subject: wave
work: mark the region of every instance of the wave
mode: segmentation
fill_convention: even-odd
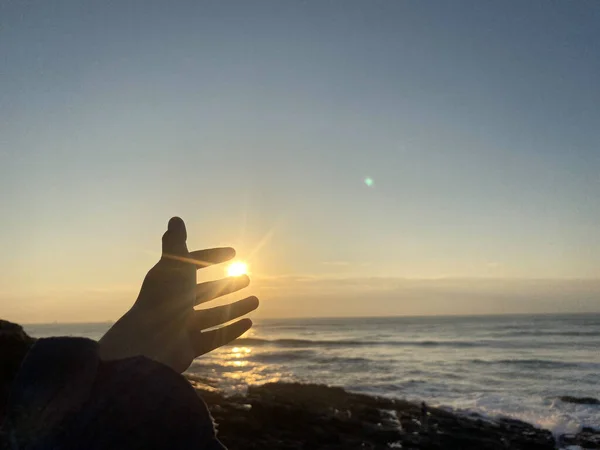
[[[554,368],[552,369],[561,368],[569,369],[571,368],[576,369],[589,368],[591,369],[596,368],[600,369],[600,364],[585,362],[572,362],[544,359],[512,359],[490,360],[473,359],[468,362],[473,364],[494,365],[503,365],[516,366],[526,368]]]
[[[336,356],[324,357],[319,355],[313,351],[285,351],[253,354],[248,357],[248,360],[261,363],[281,363],[297,361],[303,360],[307,363],[332,364],[337,364],[354,367],[354,370],[362,370],[365,364],[372,365],[376,363],[371,359],[359,357],[342,357]]]
[[[396,347],[440,347],[463,348],[498,348],[502,349],[527,348],[564,347],[568,348],[573,346],[573,341],[558,342],[511,340],[495,339],[453,340],[358,340],[354,339],[342,340],[284,339],[239,338],[228,345],[237,346],[271,346],[281,348],[323,348],[366,347],[383,347],[387,346]],[[594,341],[580,341],[577,345],[581,348],[598,345]]]
[[[489,346],[495,343],[487,341],[441,341],[429,340],[413,341],[409,340],[403,341],[381,341],[359,340],[320,340],[298,339],[272,339],[274,340],[255,338],[239,338],[228,345],[233,346],[266,346],[302,348],[303,347],[356,347],[377,346],[406,346],[429,347],[441,346],[452,347],[474,347]]]
[[[494,336],[511,337],[527,337],[531,336],[534,337],[553,336],[576,337],[600,337],[600,330],[587,331],[562,331],[540,330],[520,330],[516,331],[504,332],[492,333],[489,334]]]
[[[314,356],[314,352],[310,350],[299,351],[289,352],[290,351],[275,352],[252,354],[246,359],[261,363],[283,363],[304,360],[310,360]]]

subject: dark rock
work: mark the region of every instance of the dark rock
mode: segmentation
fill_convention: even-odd
[[[566,434],[559,437],[558,442],[559,446],[577,445],[585,449],[600,449],[600,429],[594,429],[590,427],[584,427],[580,433],[576,434]]]
[[[562,396],[558,398],[564,402],[577,404],[600,405],[600,400],[592,397],[582,397],[566,396]]]
[[[349,393],[340,388],[319,385],[288,383],[271,383],[266,385],[250,387],[246,397],[228,398],[211,392],[209,396],[198,390],[206,401],[218,425],[219,437],[229,448],[242,450],[271,448],[284,449],[319,449],[323,450],[384,449],[396,448],[420,450],[476,449],[481,450],[554,450],[555,440],[549,431],[539,429],[518,420],[508,419],[493,421],[476,417],[469,417],[432,407],[400,400]],[[236,403],[250,404],[251,408],[240,409]]]

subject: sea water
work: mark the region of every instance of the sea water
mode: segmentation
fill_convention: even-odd
[[[575,432],[583,426],[600,427],[600,406],[565,403],[558,398],[565,395],[600,398],[600,314],[581,315],[542,315],[447,317],[414,317],[256,320],[253,328],[241,339],[196,360],[188,371],[229,392],[244,391],[248,385],[279,381],[309,382],[340,386],[355,392],[412,399],[467,412],[472,411],[491,416],[506,416],[520,419],[555,432]],[[73,335],[98,339],[111,324],[48,324],[25,326],[32,336]]]

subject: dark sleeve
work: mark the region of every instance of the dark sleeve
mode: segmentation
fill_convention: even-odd
[[[51,338],[38,340],[28,353],[16,378],[9,399],[5,429],[11,449],[90,449],[195,449],[220,450],[224,448],[216,438],[213,423],[207,408],[186,379],[162,364],[140,357],[105,363],[99,362],[97,342],[80,338]]]
[[[0,449],[3,450],[7,448],[7,438],[2,429],[2,425],[5,419],[8,399],[16,375],[25,357],[35,340],[26,334],[20,325],[4,320],[0,319]]]

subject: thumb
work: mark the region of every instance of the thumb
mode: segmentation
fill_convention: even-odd
[[[177,217],[172,217],[169,222],[167,230],[162,237],[162,250],[163,256],[173,255],[178,256],[188,256],[188,251],[186,243],[187,235],[185,224],[181,218]]]

